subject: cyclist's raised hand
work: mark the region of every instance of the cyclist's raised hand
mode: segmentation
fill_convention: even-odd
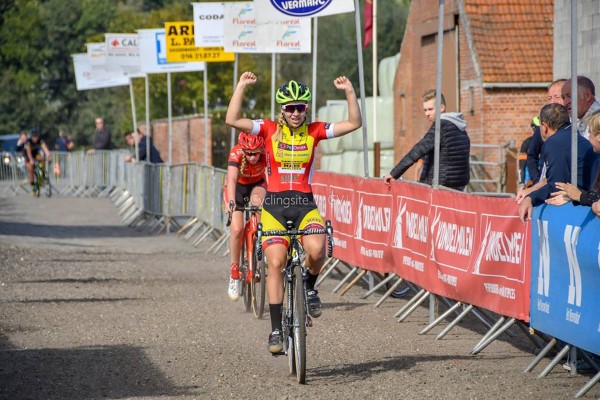
[[[345,76],[340,76],[335,79],[334,82],[335,87],[340,90],[353,90],[353,86],[350,80]]]
[[[245,71],[240,77],[239,84],[245,85],[246,86],[255,84],[257,82],[257,78],[255,74],[254,73],[250,71]]]

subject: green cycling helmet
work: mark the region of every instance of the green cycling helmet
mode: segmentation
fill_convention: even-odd
[[[294,80],[290,80],[289,82],[283,85],[277,90],[276,95],[276,101],[280,104],[284,104],[295,101],[303,101],[307,102],[311,100],[311,94],[310,90],[304,83],[298,82]]]

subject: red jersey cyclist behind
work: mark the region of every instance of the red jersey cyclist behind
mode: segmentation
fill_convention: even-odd
[[[321,229],[325,225],[314,201],[311,186],[311,179],[316,148],[320,140],[343,136],[361,127],[362,121],[356,95],[352,83],[344,76],[337,77],[333,82],[337,89],[344,91],[348,106],[348,120],[334,123],[307,121],[307,109],[311,96],[310,90],[305,84],[292,80],[280,87],[276,94],[276,100],[281,106],[278,121],[264,120],[253,120],[240,116],[245,88],[256,83],[257,78],[253,72],[243,72],[230,101],[226,116],[226,124],[264,139],[267,164],[267,193],[264,200],[261,221],[264,231],[285,230],[286,221],[292,221],[298,229]],[[282,269],[285,267],[289,237],[264,237],[262,244],[268,263],[267,288],[272,331],[268,341],[268,350],[275,354],[282,351],[283,341],[281,330],[283,293]],[[325,235],[311,235],[301,238],[307,256],[305,263],[308,270],[307,292],[308,312],[314,318],[321,316],[321,302],[317,292],[314,288],[318,275],[325,260]]]
[[[243,217],[244,197],[250,199],[251,205],[261,206],[266,192],[265,174],[264,173],[266,164],[264,152],[264,138],[257,136],[253,136],[241,131],[238,140],[238,144],[231,149],[228,160],[228,167],[226,185],[226,192],[228,201],[227,208],[234,200],[230,228],[230,257],[231,263],[228,293],[231,300],[236,301],[240,298],[241,277],[239,271],[240,247],[244,222]]]

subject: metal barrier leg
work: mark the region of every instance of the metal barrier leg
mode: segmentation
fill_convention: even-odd
[[[474,353],[483,343],[485,343],[488,338],[496,332],[504,322],[507,318],[505,316],[501,316],[497,321],[479,341],[473,348],[471,351],[471,354],[475,354]]]
[[[478,354],[480,352],[492,342],[509,328],[516,322],[516,318],[512,318],[510,319],[504,323],[504,325],[495,332],[488,338],[479,346],[472,351],[471,354],[474,355]]]
[[[525,325],[522,321],[518,320],[516,322],[517,327],[526,335],[526,337],[532,342],[536,348],[541,348],[545,345],[545,341],[542,345],[535,340],[535,336],[529,331],[529,327]]]
[[[398,277],[399,276],[395,274],[391,274],[371,289],[364,294],[361,298],[361,299],[365,299],[367,298],[374,293],[380,288],[386,284],[391,280]]]
[[[182,228],[177,231],[176,236],[178,237],[182,235],[187,229],[198,221],[198,218],[196,217],[192,217],[184,224]]]
[[[123,223],[126,225],[131,225],[139,219],[144,213],[143,209],[138,209],[137,208],[133,209],[133,212],[129,213],[127,216],[123,217]]]
[[[402,314],[415,302],[425,293],[426,293],[425,289],[421,289],[418,293],[403,306],[393,317],[396,318],[400,315]]]
[[[194,246],[197,246],[209,236],[215,229],[215,228],[209,225],[207,225],[207,228],[202,235],[198,238],[194,244]]]
[[[403,281],[403,279],[399,278],[384,294],[376,303],[374,306],[376,308],[380,306],[393,292]],[[393,276],[396,274],[392,275]]]
[[[204,223],[201,221],[197,221],[191,229],[184,235],[184,239],[189,241],[196,233],[196,232],[204,226]]]
[[[119,208],[124,202],[133,197],[131,195],[128,191],[123,191],[121,195],[115,200],[113,202],[115,206],[115,207]]]
[[[350,279],[353,274],[359,270],[359,268],[355,266],[351,270],[342,280],[333,290],[332,292],[335,293]]]
[[[327,267],[326,267],[325,271],[320,273],[316,283],[315,282],[315,287],[318,287],[327,277],[333,270],[337,268],[337,265],[341,262],[339,261],[341,260],[332,258],[330,259],[331,265]]]
[[[216,240],[214,244],[207,249],[205,253],[209,253],[212,252],[215,247],[220,247],[221,243],[228,241],[229,237],[230,239],[230,234],[228,230],[227,232],[223,233],[220,238]]]
[[[348,285],[340,294],[340,296],[342,296],[347,292],[369,271],[367,270],[361,270],[355,278]]]
[[[575,396],[577,398],[579,398],[586,394],[594,385],[600,381],[600,372],[599,372],[579,390]]]
[[[557,341],[555,338],[552,338],[547,344],[534,359],[525,369],[523,372],[526,373],[531,372],[555,345],[556,345]]]
[[[449,315],[454,312],[457,308],[461,306],[463,304],[460,302],[456,302],[456,303],[434,321],[427,326],[420,332],[419,333],[420,335],[425,334],[447,317]]]
[[[582,358],[596,370],[594,371],[600,371],[600,367],[594,360],[594,359],[589,356],[587,352],[581,349],[579,349]]]
[[[227,237],[222,240],[214,249],[212,252],[213,254],[217,254],[220,250],[221,252],[221,248],[226,247],[226,250],[223,255],[224,257],[228,255],[230,251],[229,246],[228,248],[229,236],[228,234]]]
[[[492,327],[492,323],[487,320],[485,316],[481,313],[479,309],[475,307],[471,312],[474,315],[485,325],[490,329]],[[514,337],[513,333],[507,332],[508,335],[512,337]]]
[[[470,304],[441,332],[440,332],[436,338],[436,340],[440,340],[441,339],[455,326],[473,309],[473,305]]]
[[[422,303],[427,299],[430,293],[430,292],[426,291],[418,298],[417,298],[415,302],[406,310],[404,314],[403,314],[398,318],[398,322],[402,322],[404,320]]]
[[[569,345],[565,345],[558,353],[554,358],[538,376],[538,378],[542,378],[548,375],[553,368],[558,364],[570,349],[572,347]]]

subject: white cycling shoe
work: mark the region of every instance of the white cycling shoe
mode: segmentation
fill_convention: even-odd
[[[234,279],[230,277],[228,290],[228,294],[229,298],[233,301],[238,301],[240,297],[241,281],[238,279]]]

